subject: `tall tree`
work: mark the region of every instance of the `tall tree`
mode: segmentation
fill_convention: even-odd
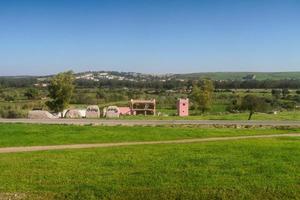
[[[227,107],[226,108],[227,111],[232,112],[238,112],[241,106],[241,102],[242,98],[238,95],[233,95],[231,98],[231,100]]]
[[[281,96],[281,92],[282,94],[281,90],[276,89],[272,89],[272,93],[271,91],[273,97],[276,99],[279,99]]]
[[[289,89],[285,88],[283,89],[282,90],[282,94],[283,98],[286,98],[290,93]]]
[[[191,100],[192,100],[193,105],[194,109],[198,110],[200,101],[201,91],[197,84],[195,82],[192,87],[192,90],[190,95],[189,95]]]
[[[251,120],[252,116],[255,112],[263,112],[267,111],[270,107],[270,105],[266,102],[264,98],[259,97],[252,95],[247,95],[243,97],[241,104],[241,110],[249,111],[249,115],[248,120]]]
[[[99,104],[100,99],[101,100],[105,101],[106,95],[105,91],[100,87],[102,86],[99,86],[96,92],[96,97]]]
[[[48,101],[47,100],[46,104],[49,108],[55,112],[62,112],[68,106],[74,91],[74,76],[72,71],[70,71],[66,72],[60,73],[53,77],[52,78],[48,87],[49,95],[49,96],[52,99]]]
[[[199,108],[202,112],[203,113],[211,109],[212,104],[213,102],[213,98],[214,86],[212,81],[208,79],[204,79],[202,82],[201,87],[201,92],[199,102]]]
[[[198,109],[203,113],[211,109],[213,98],[214,86],[212,81],[208,79],[203,79],[205,80],[201,81],[201,87],[199,88],[197,84],[194,84],[191,94],[191,98],[194,104],[195,109]]]

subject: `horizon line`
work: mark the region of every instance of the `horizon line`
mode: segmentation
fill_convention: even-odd
[[[73,71],[74,73],[75,74],[91,72],[110,72],[129,73],[137,73],[149,75],[163,75],[170,74],[175,75],[194,74],[216,73],[294,73],[300,73],[300,69],[299,71],[292,71],[294,70],[288,71],[290,70],[284,71],[207,71],[195,72],[177,73],[166,72],[164,73],[152,73],[146,72],[128,71],[109,70],[89,70],[85,71],[81,71],[77,72]],[[39,77],[52,76],[62,72],[71,71],[69,70],[65,70],[57,73],[45,74],[44,75],[40,74],[35,74],[37,75],[31,74],[13,75],[0,75],[0,77]]]

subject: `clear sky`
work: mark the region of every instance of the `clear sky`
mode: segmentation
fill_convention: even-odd
[[[104,70],[133,71],[153,73],[173,73],[223,71],[300,71],[300,0],[150,0],[15,0],[0,0],[0,75],[25,75],[50,74],[71,69],[77,72],[89,70]]]

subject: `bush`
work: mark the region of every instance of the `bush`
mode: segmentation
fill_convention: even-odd
[[[8,102],[13,101],[15,100],[15,97],[11,95],[5,95],[4,100],[6,101],[10,101]]]
[[[24,94],[25,97],[28,97],[26,98],[30,100],[37,99],[39,98],[39,90],[38,90],[35,88],[28,88]]]
[[[27,111],[25,110],[21,110],[20,108],[16,107],[17,108],[13,108],[10,106],[4,106],[6,107],[1,107],[0,110],[0,117],[3,118],[26,118],[27,116]]]
[[[20,105],[10,105],[6,106],[1,106],[0,109],[0,118],[26,118],[28,114],[28,110],[26,109],[22,109]]]
[[[232,99],[229,105],[227,105],[226,110],[226,111],[231,113],[235,113],[239,112],[239,111],[241,104],[241,98],[237,96],[237,97],[232,98]]]
[[[72,100],[71,98],[71,103],[74,104],[85,104],[90,105],[97,104],[97,99],[88,95],[84,93],[81,93],[73,95]]]
[[[286,102],[282,104],[282,108],[289,110],[291,110],[295,109],[296,105],[296,103],[294,102]]]
[[[294,101],[300,103],[300,95],[295,95],[293,98]]]
[[[277,99],[279,99],[281,96],[281,90],[276,89],[272,89],[272,93],[271,91],[273,97]]]

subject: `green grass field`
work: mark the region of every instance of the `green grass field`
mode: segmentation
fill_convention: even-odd
[[[132,119],[151,120],[155,120],[153,119],[160,120],[248,120],[249,113],[243,112],[245,113],[209,113],[201,115],[192,115],[187,117],[171,116],[176,113],[176,110],[162,110],[162,112],[167,113],[170,115],[168,116],[146,116],[142,115],[134,116],[121,116],[120,120],[121,119]],[[288,121],[288,120],[292,121],[296,121],[300,120],[300,111],[286,111],[284,112],[279,112],[278,114],[256,113],[252,116],[252,120],[279,120]]]
[[[44,199],[298,199],[300,195],[300,185],[299,181],[300,167],[300,149],[299,140],[295,139],[267,139],[269,140],[228,142],[214,142],[203,144],[165,145],[154,146],[82,150],[30,153],[7,155],[0,155],[0,191],[7,193],[23,195],[29,199],[39,198]]]
[[[145,199],[300,199],[300,138],[292,137],[293,138],[254,139],[186,144],[151,145],[94,149],[68,150],[22,153],[0,154],[0,198],[43,199]],[[288,133],[300,132],[300,129],[273,129],[267,128],[245,129],[231,129],[199,128],[194,126],[158,127],[109,127],[46,125],[0,124],[0,147],[17,146],[114,142],[167,140],[189,138],[208,138],[206,137]]]
[[[116,126],[112,127],[108,126],[82,126],[60,125],[38,125],[16,124],[0,124],[0,147],[21,146],[48,145],[70,144],[91,143],[125,142],[134,141],[147,141],[170,140],[195,138],[218,137],[232,136],[253,135],[278,134],[283,133],[299,133],[300,129],[281,129],[259,128],[244,129],[224,128],[200,128],[196,126],[178,126],[170,127],[166,126],[150,127],[143,127],[135,126],[137,127]]]

